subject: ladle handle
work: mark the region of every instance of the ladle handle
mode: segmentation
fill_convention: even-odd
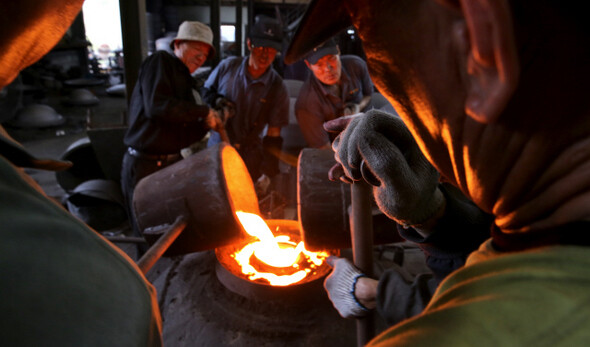
[[[353,260],[354,264],[369,277],[373,277],[373,224],[371,207],[372,205],[372,187],[363,180],[352,183],[351,188],[351,203],[352,205],[350,218]],[[364,346],[372,339],[375,333],[374,320],[374,315],[371,313],[366,316],[357,319],[357,346]]]
[[[148,272],[155,263],[160,259],[163,254],[177,238],[187,225],[186,217],[180,215],[164,234],[153,244],[139,260],[137,264],[144,275]]]
[[[231,143],[226,131],[225,126],[223,126],[218,130],[220,135],[221,140],[229,145],[231,145]]]

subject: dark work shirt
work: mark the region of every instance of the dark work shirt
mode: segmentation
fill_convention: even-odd
[[[405,239],[416,243],[424,251],[426,258],[426,263],[432,272],[419,275],[412,279],[405,276],[403,272],[394,269],[383,274],[379,279],[377,298],[377,309],[390,325],[420,313],[428,303],[439,283],[447,276],[464,265],[469,254],[477,249],[486,240],[490,237],[490,231],[493,220],[493,216],[482,211],[456,188],[445,183],[438,185],[446,200],[446,207],[444,215],[433,229],[428,237],[423,237],[412,228],[405,229],[398,225],[398,232]]]
[[[226,122],[226,131],[232,143],[244,145],[252,142],[256,143],[260,142],[260,137],[265,125],[272,127],[282,127],[288,124],[289,99],[286,87],[282,79],[275,70],[271,67],[261,76],[254,81],[248,72],[248,57],[230,57],[221,62],[210,75],[205,83],[205,88],[212,92],[225,97],[236,104],[236,115]]]
[[[168,154],[179,153],[181,149],[186,147],[202,139],[208,131],[206,120],[210,107],[196,104],[193,94],[194,80],[186,66],[176,56],[164,51],[157,51],[146,59],[141,66],[137,83],[133,92],[129,108],[129,127],[124,138],[125,145],[149,154]]]
[[[295,107],[296,116],[301,129],[308,146],[318,148],[331,141],[327,133],[323,128],[323,123],[342,116],[346,103],[360,103],[363,97],[372,95],[373,91],[373,84],[369,75],[367,65],[361,58],[351,55],[344,55],[340,57],[342,66],[341,81],[341,91],[342,93],[340,97],[330,94],[326,87],[311,72],[301,88]]]

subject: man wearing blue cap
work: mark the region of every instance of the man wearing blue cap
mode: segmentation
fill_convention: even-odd
[[[252,178],[262,190],[269,185],[270,179],[279,172],[277,153],[282,148],[281,127],[288,125],[288,115],[289,99],[286,87],[278,73],[273,69],[272,64],[277,54],[282,48],[283,35],[280,23],[272,18],[260,15],[256,17],[246,42],[250,53],[247,57],[230,57],[223,60],[212,72],[205,83],[205,98],[210,105],[222,104],[227,100],[235,105],[235,115],[226,121],[225,129],[230,142],[239,152],[247,167]],[[220,134],[213,131],[208,145],[212,145],[221,141]],[[262,133],[267,126],[266,134]]]
[[[305,63],[312,72],[302,86],[295,107],[296,117],[308,146],[315,148],[329,148],[331,139],[328,133],[323,129],[322,124],[327,121],[346,115],[355,114],[362,111],[369,105],[374,88],[365,62],[359,57],[352,55],[340,55],[339,48],[333,38],[315,48],[305,57]]]

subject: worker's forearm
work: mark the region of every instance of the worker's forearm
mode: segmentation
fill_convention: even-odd
[[[369,309],[373,309],[376,308],[376,301],[378,282],[377,280],[366,277],[360,277],[357,282],[355,288],[355,295],[356,297],[362,305]]]

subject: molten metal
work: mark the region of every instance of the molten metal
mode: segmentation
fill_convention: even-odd
[[[241,271],[248,276],[249,280],[266,279],[272,286],[285,286],[296,283],[302,280],[315,268],[321,265],[329,255],[327,252],[311,252],[306,250],[303,242],[295,243],[286,235],[275,236],[268,226],[261,217],[255,214],[238,211],[236,215],[247,233],[259,240],[251,242],[235,253],[231,255],[241,267]],[[267,272],[258,271],[252,264],[252,256],[267,265]]]

